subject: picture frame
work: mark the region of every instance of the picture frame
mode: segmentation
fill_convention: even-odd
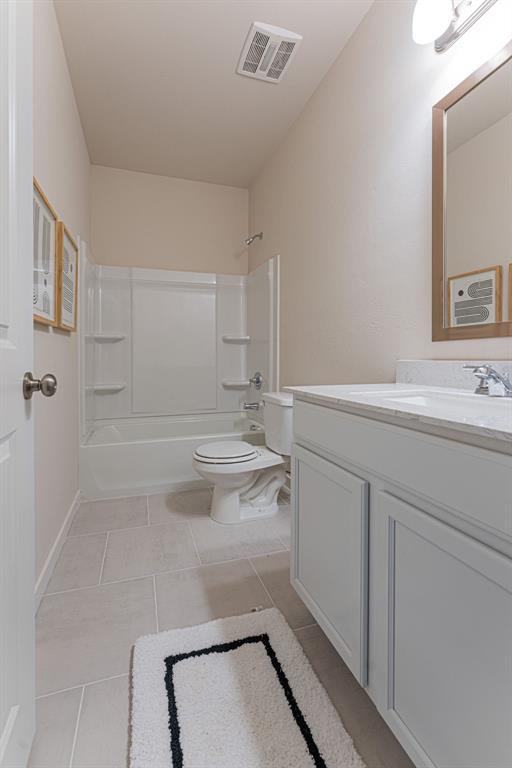
[[[496,265],[448,277],[448,314],[449,328],[463,328],[469,326],[485,325],[491,323],[499,323],[502,319],[502,265]]]
[[[76,331],[77,327],[78,276],[79,268],[78,264],[79,256],[79,251],[77,243],[63,222],[59,220],[57,224],[56,234],[57,248],[58,288],[58,325],[61,329],[72,332]]]
[[[58,326],[58,279],[57,256],[57,225],[58,215],[46,196],[39,182],[34,177],[33,182],[33,316],[34,322],[49,326]]]

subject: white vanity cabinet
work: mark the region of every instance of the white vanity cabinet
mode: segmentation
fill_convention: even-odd
[[[367,686],[368,693],[416,766],[428,768],[512,768],[512,456],[319,404],[299,400],[296,395],[294,414],[293,503],[294,507],[292,584],[360,683]]]
[[[512,560],[387,493],[379,492],[375,513],[386,518],[388,531],[387,632],[380,640],[388,644],[387,683],[387,718],[402,743],[407,744],[418,765],[465,768],[508,768],[512,763]]]
[[[295,555],[294,574],[294,587],[314,615],[321,618],[324,630],[358,681],[365,686],[367,679],[368,552],[368,483],[330,462],[297,446],[294,452],[294,551]]]

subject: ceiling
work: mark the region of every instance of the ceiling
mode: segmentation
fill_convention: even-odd
[[[144,0],[54,0],[91,162],[112,167],[242,187],[246,188],[266,158],[279,143],[373,2],[369,0]],[[234,73],[242,47],[252,21],[262,21],[301,33],[304,39],[290,67],[278,85],[250,79]]]

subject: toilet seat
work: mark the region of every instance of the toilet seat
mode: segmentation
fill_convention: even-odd
[[[204,444],[198,447],[194,453],[194,459],[200,463],[209,464],[220,464],[225,465],[236,464],[251,461],[258,457],[259,453],[257,449],[252,445],[244,441],[222,441]]]

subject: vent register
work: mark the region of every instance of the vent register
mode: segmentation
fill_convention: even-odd
[[[301,40],[302,36],[285,29],[261,23],[256,21],[251,27],[242,51],[237,70],[238,74],[270,82],[276,83],[281,80],[293,57]]]

